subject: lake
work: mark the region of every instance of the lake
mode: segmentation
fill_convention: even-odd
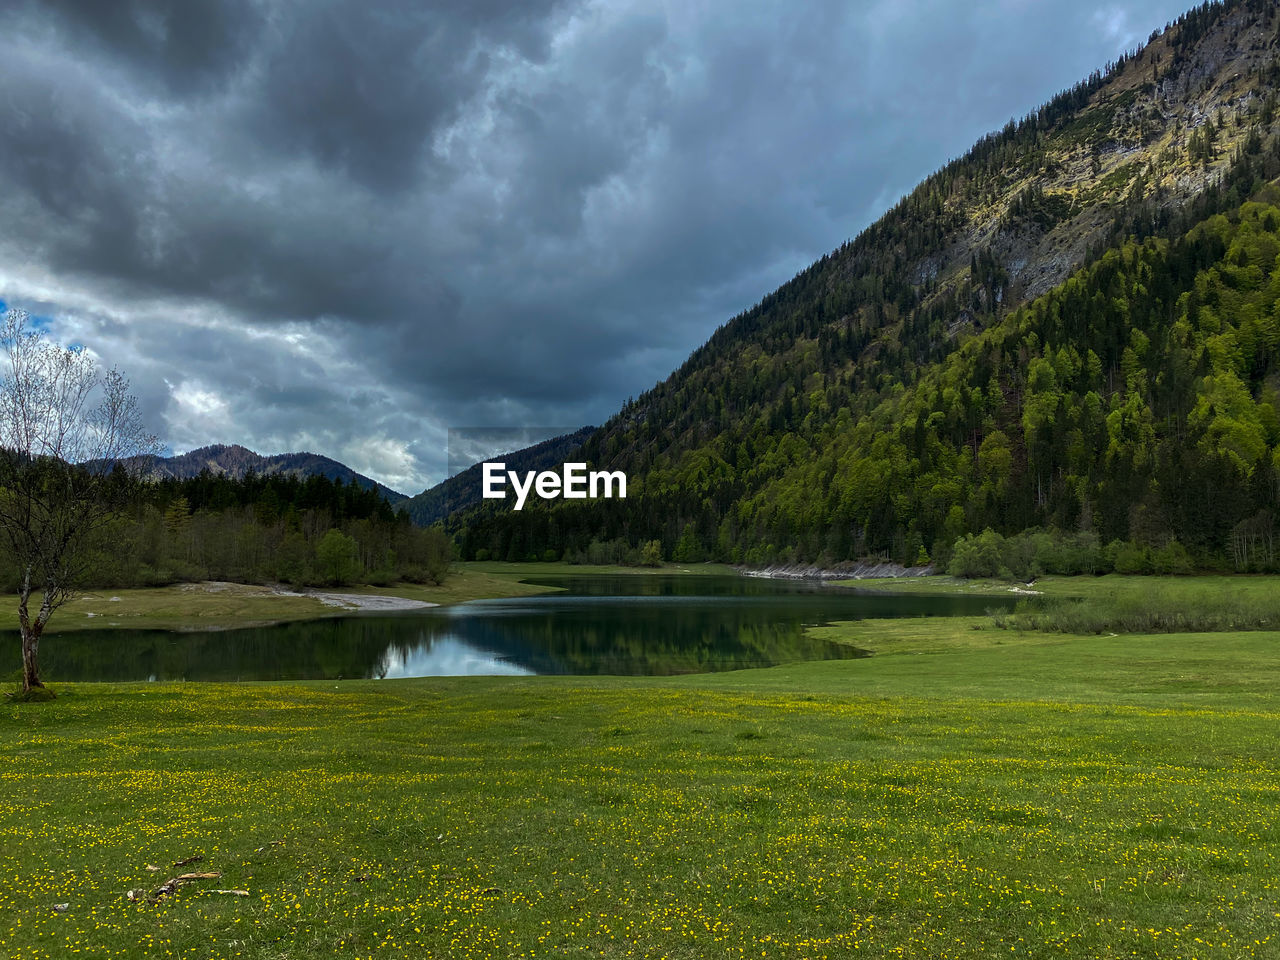
[[[875,593],[814,583],[731,576],[597,575],[529,578],[535,584],[560,587],[564,591],[539,596],[485,600],[396,614],[362,614],[258,628],[196,633],[118,630],[46,635],[41,644],[41,669],[48,681],[212,681],[558,674],[663,675],[770,666],[789,662],[864,657],[866,652],[805,636],[805,626],[837,620],[981,614],[986,609],[1013,605],[1002,598]]]

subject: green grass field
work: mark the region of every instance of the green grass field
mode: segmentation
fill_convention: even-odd
[[[160,629],[190,631],[213,630],[331,616],[341,613],[339,608],[328,606],[314,598],[282,596],[265,587],[240,584],[182,584],[169,587],[114,590],[86,590],[54,613],[47,629],[49,633],[89,630],[132,629]],[[17,630],[17,597],[0,597],[0,627]]]
[[[1274,741],[1280,714],[1280,633],[1083,637],[999,629],[982,617],[835,624],[819,631],[877,652],[872,658],[670,679],[489,678],[315,684],[62,686],[57,702],[0,707],[0,957],[64,957],[884,957],[1268,958],[1280,955],[1280,767]],[[126,899],[127,890],[153,891],[182,871],[218,872],[153,903]]]

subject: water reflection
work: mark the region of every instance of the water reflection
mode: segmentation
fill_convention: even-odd
[[[269,680],[464,675],[594,674],[651,675],[717,671],[798,661],[857,657],[860,651],[806,637],[804,626],[829,620],[977,613],[994,604],[991,598],[895,596],[858,593],[837,588],[730,577],[631,576],[559,578],[567,592],[543,596],[482,601],[398,615],[366,615],[223,632],[184,634],[159,631],[117,631],[47,636],[41,647],[45,673],[52,680]]]
[[[420,638],[421,642],[414,647],[397,650],[379,675],[386,678],[403,678],[435,676],[502,675],[525,676],[535,674],[534,670],[492,654],[486,654],[458,637],[450,635],[434,640],[424,631]]]

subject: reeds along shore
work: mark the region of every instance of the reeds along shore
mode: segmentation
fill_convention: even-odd
[[[1152,584],[1149,589],[1139,592],[1115,592],[1079,599],[1056,598],[1028,600],[1019,605],[1013,614],[993,613],[998,625],[1026,629],[1077,634],[1117,633],[1124,634],[1254,630],[1280,629],[1280,592],[1267,595],[1243,589],[1224,589],[1199,586]]]

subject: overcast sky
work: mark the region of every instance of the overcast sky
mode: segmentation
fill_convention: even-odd
[[[309,449],[411,494],[442,478],[449,427],[597,423],[672,370],[721,323],[866,226],[924,176],[1015,115],[1021,115],[1166,24],[1188,1],[1006,0],[1002,2],[581,2],[498,0],[312,2],[151,0],[6,2],[0,39],[0,300],[47,319],[54,337],[83,345],[130,375],[154,430],[179,453],[212,442],[241,443],[264,454]]]

